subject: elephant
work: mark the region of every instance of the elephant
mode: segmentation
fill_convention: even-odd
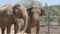
[[[24,20],[24,24],[21,30],[21,31],[25,32],[27,27],[28,21],[28,16],[27,11],[24,6],[21,6],[21,4],[16,4],[13,6],[9,6],[7,7],[3,6],[5,7],[3,11],[3,9],[1,9],[0,16],[0,26],[2,30],[2,34],[4,34],[5,26],[7,29],[7,33],[10,33],[10,28],[13,23],[14,25],[15,29],[14,33],[15,32],[14,34],[16,34],[18,30],[19,26],[17,22],[17,19],[23,19]]]
[[[15,17],[17,18],[15,19],[19,21],[19,19],[23,19],[24,23],[25,24],[21,27],[21,31],[25,32],[27,28],[28,22],[28,16],[27,9],[21,4],[23,3],[18,3],[17,5],[16,3],[14,7],[13,8],[14,13],[13,11]]]
[[[36,27],[36,34],[39,34],[40,24],[39,25],[40,18],[39,20],[40,16],[44,16],[45,14],[45,10],[39,6],[34,5],[34,6],[31,7],[27,9],[29,21],[28,19],[28,26],[26,32],[26,33],[31,34],[31,28]]]
[[[4,31],[6,27],[7,29],[7,34],[10,33],[10,28],[12,24],[16,23],[15,20],[14,16],[12,12],[14,11],[12,10],[10,5],[6,5],[0,8],[0,26],[2,30],[2,34],[4,34]]]

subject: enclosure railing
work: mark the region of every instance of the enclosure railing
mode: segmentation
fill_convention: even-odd
[[[45,20],[41,18],[48,18],[47,19],[47,23],[49,24],[42,24],[44,25],[40,24],[40,26],[48,26],[48,32],[46,33],[50,34],[50,26],[57,26],[55,27],[60,26],[60,25],[59,21],[60,23],[60,16],[40,16],[42,17],[39,19]],[[53,21],[58,22],[56,24],[52,23],[51,25],[51,22],[55,22]],[[52,19],[52,20],[51,21],[51,19]],[[41,22],[42,22],[42,21],[41,20]],[[59,24],[58,24],[58,23],[59,23]]]

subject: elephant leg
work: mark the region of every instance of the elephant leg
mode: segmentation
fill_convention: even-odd
[[[2,34],[4,34],[5,28],[2,28]]]
[[[36,25],[36,34],[39,34],[39,28],[40,30],[39,22],[39,20]]]
[[[18,31],[18,26],[19,28],[18,23],[14,24],[15,27],[14,30],[15,28],[14,33],[16,34]]]
[[[8,26],[7,29],[7,34],[10,34],[10,30],[11,26]]]
[[[26,31],[27,34],[31,34],[31,26],[28,26],[27,30]]]

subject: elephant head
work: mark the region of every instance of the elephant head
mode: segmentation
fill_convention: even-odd
[[[46,15],[45,11],[42,7],[37,4],[36,4],[31,7],[34,9],[32,9],[34,12],[38,12],[40,16],[42,16]]]
[[[39,14],[39,16],[43,16],[46,15],[45,10],[37,4],[33,4],[35,5],[31,5],[33,6],[27,9],[29,15],[32,17],[33,14],[37,14],[35,15]],[[30,13],[31,13],[31,14],[30,15]]]
[[[15,4],[14,8],[13,6],[13,10],[14,12],[13,13],[18,20],[20,18],[24,20],[24,25],[22,29],[24,30],[21,30],[25,32],[28,24],[28,16],[26,8],[21,4]],[[17,15],[18,15],[18,16],[17,17]]]
[[[5,15],[13,15],[13,9],[11,8],[15,5],[4,5],[4,6],[0,8],[0,12]]]

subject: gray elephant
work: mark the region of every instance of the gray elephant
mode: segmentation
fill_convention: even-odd
[[[7,33],[10,33],[10,28],[12,24],[16,23],[15,20],[14,16],[12,12],[14,11],[12,10],[10,5],[5,5],[5,6],[0,8],[0,26],[2,30],[2,34],[4,34],[4,31],[6,27],[7,29]]]
[[[11,7],[9,6],[7,8],[4,8],[4,10],[1,9],[2,11],[0,12],[0,23],[1,25],[0,26],[2,28],[2,34],[4,34],[5,27],[7,27],[7,33],[10,33],[10,28],[13,23],[15,27],[15,34],[17,33],[17,30],[18,30],[19,25],[18,26],[17,19],[23,19],[24,20],[24,26],[22,30],[24,32],[26,31],[27,25],[28,24],[28,14],[27,14],[27,10],[23,6],[21,6],[21,4],[15,4],[14,6]],[[6,7],[4,6],[4,7]],[[23,8],[22,8],[23,7]]]
[[[40,26],[39,20],[40,22],[40,16],[46,15],[45,14],[44,8],[43,10],[39,5],[33,5],[32,7],[27,9],[29,18],[28,25],[26,32],[26,33],[31,34],[31,28],[36,27],[36,34],[39,34]]]
[[[16,4],[15,5],[13,8],[14,13],[13,13],[16,18],[16,20],[23,19],[24,23],[24,24],[21,29],[21,31],[25,32],[27,28],[28,22],[28,14],[26,8],[20,3]]]

